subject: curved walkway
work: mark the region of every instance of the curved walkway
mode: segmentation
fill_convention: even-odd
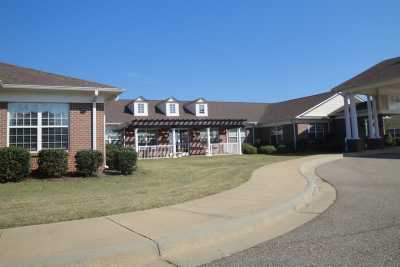
[[[151,266],[186,265],[197,264],[221,257],[229,253],[242,250],[294,228],[315,217],[316,213],[299,213],[295,210],[312,201],[312,196],[321,185],[314,177],[304,177],[300,172],[300,167],[305,166],[302,171],[307,173],[312,166],[303,165],[315,162],[327,161],[338,158],[337,154],[308,157],[271,164],[256,170],[248,182],[236,188],[218,194],[172,206],[155,209],[96,218],[0,230],[0,266],[141,266],[147,264]],[[325,208],[331,204],[334,198],[334,190],[324,201]],[[282,221],[283,216],[292,216],[289,223]]]
[[[327,211],[310,222],[285,235],[270,241],[262,243],[252,248],[211,263],[206,266],[375,266],[400,266],[400,152],[375,155],[371,154],[364,157],[349,157],[320,166],[317,170],[318,174],[334,186],[337,190],[337,200]]]

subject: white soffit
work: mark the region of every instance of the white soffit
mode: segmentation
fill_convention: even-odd
[[[312,118],[323,117],[327,117],[332,113],[338,110],[344,106],[344,98],[340,94],[336,94],[331,97],[304,112],[296,117],[297,118]]]

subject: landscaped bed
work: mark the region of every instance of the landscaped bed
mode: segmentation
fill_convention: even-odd
[[[247,181],[250,177],[253,170],[264,165],[279,161],[296,158],[293,156],[270,155],[245,155],[241,156],[228,156],[212,157],[198,156],[177,159],[147,160],[139,161],[137,170],[131,175],[126,176],[116,175],[103,175],[99,177],[79,178],[64,178],[44,180],[34,179],[28,179],[18,183],[0,184],[0,228],[5,228],[26,225],[38,224],[101,216],[118,213],[141,210],[170,205],[202,197],[235,187]]]

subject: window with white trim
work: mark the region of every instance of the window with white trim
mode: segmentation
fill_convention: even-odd
[[[273,144],[280,144],[283,140],[284,139],[283,134],[283,127],[281,126],[275,126],[277,127],[273,127],[271,131],[271,138],[270,142]]]
[[[9,115],[8,123],[9,131],[9,145],[12,146],[22,147],[30,151],[36,152],[45,149],[63,149],[67,150],[69,145],[69,105],[61,103],[9,103],[8,109]]]
[[[138,104],[138,108],[137,109],[139,114],[144,114],[145,112],[145,104],[143,103],[138,103],[137,106]]]
[[[119,145],[122,144],[122,140],[123,138],[122,134],[122,130],[121,130],[106,128],[106,136],[105,138],[106,144],[115,144]]]
[[[327,135],[327,133],[326,129],[327,123],[312,123],[308,125],[307,131],[310,135],[316,139],[317,139],[321,138]]]
[[[228,143],[237,143],[238,139],[238,134],[237,129],[228,129]]]
[[[220,139],[219,141],[219,129],[217,128],[211,128],[210,131],[210,143],[214,144],[219,143]]]
[[[157,134],[156,130],[150,129],[139,129],[137,139],[138,137],[138,145],[141,146],[152,146],[157,145]]]
[[[176,104],[172,103],[171,103],[169,104],[168,105],[170,115],[171,114],[176,114]]]

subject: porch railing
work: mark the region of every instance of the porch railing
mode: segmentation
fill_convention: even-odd
[[[173,157],[173,153],[174,147],[173,145],[153,145],[149,146],[138,146],[138,158],[141,159],[147,159],[164,158]]]
[[[153,145],[149,146],[138,146],[138,159],[149,159],[166,158],[170,158],[174,157],[174,145]],[[236,154],[240,154],[240,147],[238,143],[216,143],[211,145],[211,155],[223,155]],[[177,145],[176,150],[176,157],[187,156],[191,155],[192,149],[189,145]],[[204,148],[204,153],[206,150]]]
[[[238,143],[214,143],[216,144],[211,144],[211,154],[214,155],[236,154],[240,154],[240,148]]]

